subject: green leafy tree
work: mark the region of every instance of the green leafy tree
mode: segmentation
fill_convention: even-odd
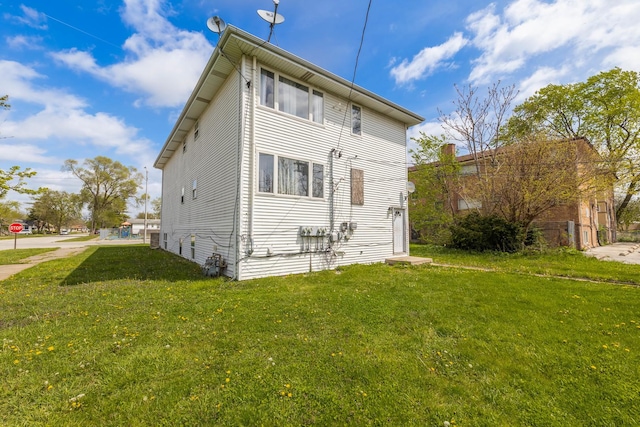
[[[409,180],[415,184],[415,190],[410,199],[411,225],[413,231],[418,233],[419,239],[426,243],[443,244],[449,241],[449,227],[452,223],[454,209],[451,205],[452,201],[451,195],[458,190],[459,165],[455,160],[455,149],[448,151],[444,150],[448,145],[445,135],[434,136],[421,133],[420,138],[412,138],[418,147],[409,150],[415,166],[409,171]]]
[[[81,219],[81,211],[83,203],[79,194],[74,194],[63,191],[55,191],[46,189],[35,200],[32,206],[29,217],[35,220],[40,232],[45,225],[52,225],[57,230],[68,227],[73,222]]]
[[[36,175],[36,172],[28,168],[21,170],[20,166],[13,166],[8,170],[0,169],[0,200],[5,198],[10,190],[23,194],[37,194],[39,190],[34,190],[26,188],[26,180]]]
[[[8,232],[8,226],[15,220],[22,217],[22,213],[20,211],[20,206],[18,202],[14,201],[0,201],[0,232],[3,234]]]
[[[93,159],[87,159],[81,168],[76,160],[66,160],[62,170],[70,172],[82,181],[81,199],[86,203],[91,214],[91,230],[95,231],[98,226],[110,226],[119,225],[126,217],[126,209],[128,200],[134,198],[143,180],[143,176],[133,167],[127,167],[119,162],[103,156],[98,156]]]
[[[0,108],[7,109],[8,109],[11,107],[8,103],[9,96],[7,95],[3,95],[5,96],[0,97]]]
[[[518,139],[524,135],[543,134],[551,138],[563,138],[567,139],[585,137],[593,144],[602,158],[598,161],[618,178],[616,188],[624,195],[617,206],[616,218],[624,218],[624,213],[633,197],[640,192],[640,75],[634,71],[623,71],[619,67],[590,77],[585,82],[563,85],[550,85],[541,89],[514,109],[514,113],[508,124],[508,133],[511,138]]]
[[[153,199],[151,201],[152,210],[155,218],[157,219],[161,219],[161,214],[162,200],[159,196],[159,198]]]

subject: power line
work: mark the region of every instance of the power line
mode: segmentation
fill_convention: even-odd
[[[365,19],[361,35],[358,51],[356,57],[355,63],[348,96],[348,101],[351,101],[351,97],[357,72],[359,61],[360,54],[362,49],[370,11],[372,3],[372,0],[369,0],[368,5],[365,16]],[[339,150],[341,139],[345,125],[347,115],[349,110],[348,105],[345,109],[342,126],[340,132],[337,146]]]
[[[122,49],[121,46],[118,46],[106,40],[92,34],[76,27],[69,24],[63,21],[53,17],[43,12],[43,15],[50,19],[51,19],[72,29],[79,32],[96,39],[102,42],[112,46],[120,50]]]

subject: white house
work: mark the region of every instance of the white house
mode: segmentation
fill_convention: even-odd
[[[160,247],[203,265],[214,254],[227,262],[223,274],[238,280],[328,269],[347,264],[381,262],[388,258],[408,254],[408,234],[406,144],[406,129],[423,121],[422,117],[294,55],[232,26],[228,25],[153,166],[163,171]]]

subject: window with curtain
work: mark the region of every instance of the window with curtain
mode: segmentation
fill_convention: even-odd
[[[309,119],[309,88],[286,78],[282,76],[279,77],[278,94],[278,107],[280,111],[301,117],[302,118]]]
[[[362,119],[361,112],[362,114],[361,107],[360,107],[356,105],[352,105],[351,109],[352,115],[352,133],[356,135],[361,135],[361,117]]]
[[[309,163],[307,162],[282,157],[278,157],[278,193],[280,194],[302,196],[308,196],[309,173]]]
[[[274,97],[274,73],[264,69],[262,69],[260,79],[260,101],[261,105],[267,106],[273,108],[275,100]]]
[[[324,198],[324,165],[302,160],[295,159],[262,153],[258,153],[258,168],[259,172],[258,181],[258,192],[263,193],[274,193],[274,181],[277,182],[277,194],[318,198]],[[275,172],[274,165],[277,165]]]
[[[312,91],[311,114],[311,120],[317,123],[323,123],[324,117],[324,100],[323,93],[314,90]]]
[[[259,153],[259,192],[273,193],[274,164],[274,156],[269,154]]]
[[[289,114],[321,124],[324,123],[324,94],[321,92],[287,78],[274,72],[265,69],[261,69],[260,76],[260,104],[267,107],[276,108],[280,111]]]
[[[324,198],[324,169],[323,165],[313,163],[313,192],[312,196],[315,198]]]

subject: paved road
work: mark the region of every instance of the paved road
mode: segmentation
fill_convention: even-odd
[[[59,247],[62,248],[74,248],[91,246],[96,245],[111,245],[134,244],[139,244],[143,243],[142,239],[100,240],[96,239],[89,241],[80,242],[76,241],[69,241],[82,235],[77,234],[64,236],[56,235],[51,235],[40,237],[34,237],[17,235],[16,249],[45,248]],[[0,250],[10,249],[14,249],[14,239],[4,239],[0,241]]]

